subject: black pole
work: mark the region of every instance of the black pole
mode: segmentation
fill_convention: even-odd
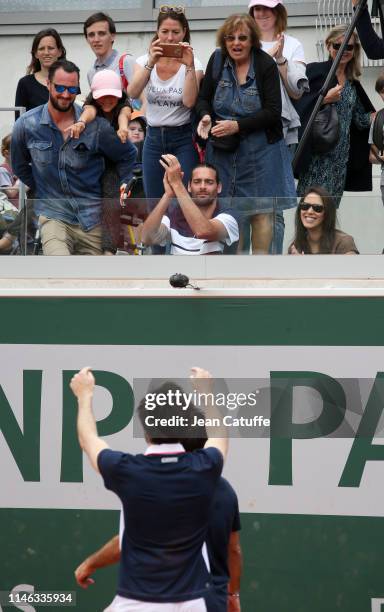
[[[338,52],[333,62],[325,82],[319,92],[319,96],[307,124],[297,148],[292,163],[293,169],[296,170],[299,159],[310,135],[313,123],[327,93],[331,82],[336,72],[345,49],[354,30],[361,13],[367,4],[367,0],[360,0],[355,11],[350,24],[344,36],[344,39]]]

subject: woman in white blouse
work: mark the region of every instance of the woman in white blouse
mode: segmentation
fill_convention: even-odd
[[[134,76],[127,93],[133,98],[137,98],[145,88],[147,103],[146,116],[148,127],[143,152],[143,175],[146,198],[160,198],[164,191],[163,181],[164,171],[159,162],[161,155],[168,153],[176,155],[183,169],[184,175],[183,181],[187,184],[193,168],[199,160],[192,139],[191,113],[196,101],[200,83],[203,73],[201,62],[194,55],[190,42],[190,31],[183,7],[169,7],[165,6],[160,9],[157,24],[157,31],[150,45],[148,54],[139,57],[136,61]],[[179,45],[179,57],[168,57],[169,50],[175,50],[175,46],[164,49],[164,45]]]

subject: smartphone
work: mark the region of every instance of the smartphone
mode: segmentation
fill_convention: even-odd
[[[170,43],[168,44],[159,44],[158,46],[162,49],[163,53],[163,57],[168,57],[181,59],[183,55],[183,46],[179,44],[174,44]]]

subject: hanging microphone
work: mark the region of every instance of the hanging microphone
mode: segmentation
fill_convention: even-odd
[[[169,278],[169,282],[172,287],[177,288],[184,288],[189,287],[195,290],[200,290],[200,287],[192,285],[189,281],[189,277],[185,275],[180,273],[175,273]]]

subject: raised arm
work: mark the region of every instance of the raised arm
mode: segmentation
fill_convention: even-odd
[[[169,228],[162,223],[163,216],[165,215],[172,200],[175,196],[174,192],[167,179],[165,174],[163,180],[164,190],[164,194],[158,203],[148,216],[142,227],[141,234],[142,242],[147,245],[158,244],[164,243],[169,238]]]
[[[97,461],[98,454],[104,449],[109,448],[106,442],[99,437],[97,433],[97,429],[92,407],[93,396],[95,384],[95,380],[90,367],[85,367],[76,374],[72,379],[70,383],[70,387],[78,401],[78,415],[77,424],[78,438],[80,446],[87,455],[95,471],[99,472]]]
[[[213,447],[218,449],[222,453],[224,462],[226,458],[228,450],[228,439],[226,429],[222,424],[214,427],[207,426],[206,429],[208,438],[204,448],[208,448]],[[191,372],[192,386],[197,392],[207,394],[208,398],[213,392],[213,379],[210,372],[199,367],[192,367]],[[207,406],[206,413],[206,417],[213,419],[217,419],[220,423],[222,420],[221,416],[213,402]]]
[[[199,208],[193,201],[185,187],[182,181],[183,173],[178,159],[174,155],[167,154],[162,156],[160,163],[164,168],[167,179],[177,199],[181,209],[188,224],[197,238],[212,240],[219,240],[227,237],[227,231],[223,224],[219,221],[214,219],[209,219],[204,216]]]
[[[157,39],[151,43],[148,54],[148,58],[146,64],[143,66],[135,62],[134,71],[134,75],[132,81],[129,83],[127,91],[130,98],[139,98],[146,86],[150,78],[153,69],[158,60],[163,54],[162,48],[158,46],[159,39]]]
[[[195,70],[195,64],[193,50],[191,46],[187,43],[181,43],[184,48],[183,51],[183,57],[179,60],[186,66],[185,81],[183,89],[183,103],[185,107],[192,108],[195,106],[201,81],[203,77],[203,70]]]
[[[378,36],[373,27],[367,6],[361,13],[356,25],[357,32],[364,51],[369,59],[380,59],[384,58],[384,40]],[[351,0],[354,7],[357,5],[358,0]]]

